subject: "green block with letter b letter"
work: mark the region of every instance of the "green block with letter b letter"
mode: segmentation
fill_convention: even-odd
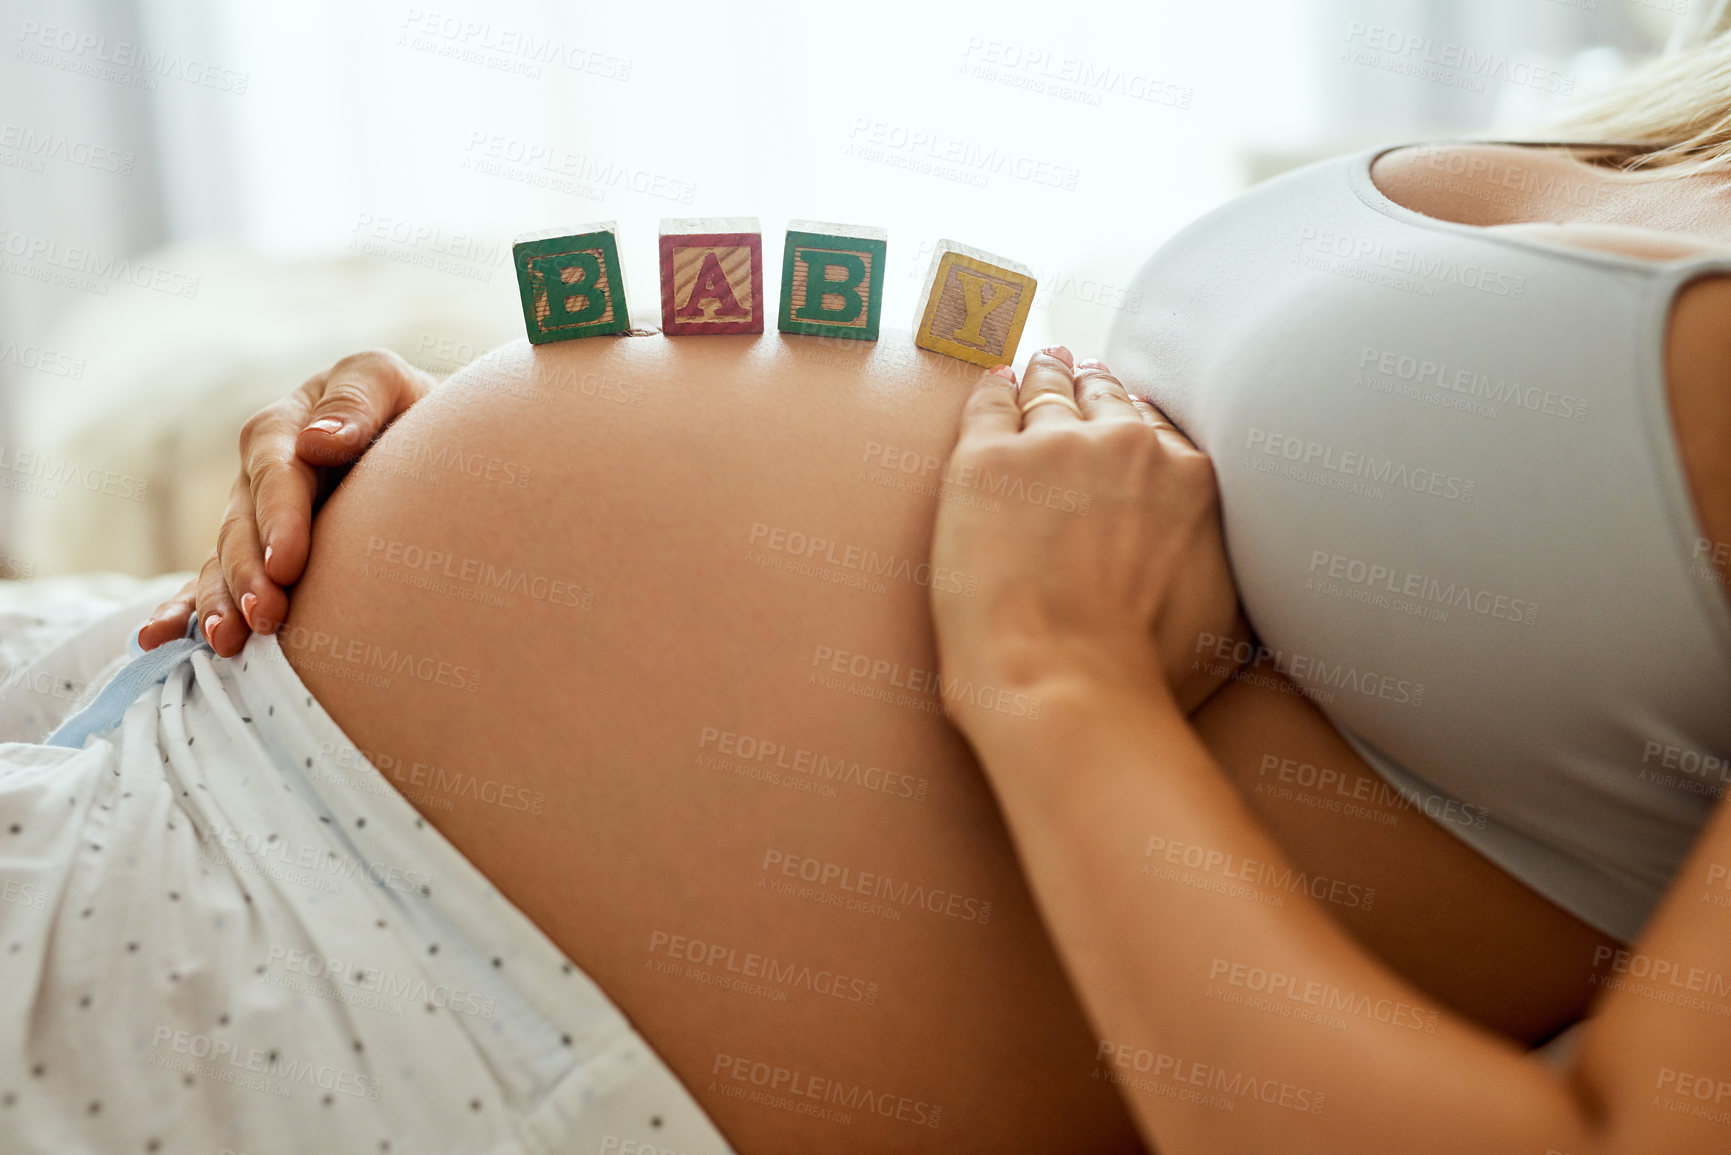
[[[884,229],[810,221],[789,222],[782,271],[778,328],[786,333],[868,340],[878,340],[886,269],[887,233]]]
[[[519,284],[528,339],[536,344],[622,332],[630,328],[614,221],[585,226],[576,233],[554,230],[524,235],[513,244],[513,259]]]

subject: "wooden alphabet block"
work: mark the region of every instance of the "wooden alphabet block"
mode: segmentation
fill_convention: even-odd
[[[1030,312],[1037,284],[1030,268],[1005,258],[940,238],[922,290],[914,328],[915,342],[918,346],[988,368],[1012,360]]]
[[[667,335],[763,333],[765,327],[762,249],[762,235],[756,218],[665,219],[661,223],[659,243],[663,329]]]
[[[789,222],[782,269],[778,327],[782,332],[866,340],[878,340],[885,274],[887,232],[880,228],[798,220]]]
[[[522,236],[513,245],[513,257],[519,285],[528,339],[536,344],[621,332],[630,328],[614,221],[584,226],[575,234],[552,230]]]

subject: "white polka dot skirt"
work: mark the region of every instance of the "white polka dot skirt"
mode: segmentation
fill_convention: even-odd
[[[258,1155],[483,1152],[493,1155],[650,1150],[707,1155],[731,1150],[682,1085],[606,996],[387,783],[308,693],[272,638],[256,637],[232,660],[200,647],[129,705],[118,725],[74,748],[0,743],[0,1149],[7,1151]]]

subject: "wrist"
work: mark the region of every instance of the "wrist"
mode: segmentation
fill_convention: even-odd
[[[1128,778],[1141,779],[1149,772],[1149,755],[1164,748],[1172,735],[1188,731],[1188,723],[1164,686],[1153,688],[1100,678],[1092,672],[1071,668],[1023,685],[1017,700],[1034,708],[1022,717],[981,708],[980,701],[966,696],[950,704],[949,716],[966,737],[1002,806],[1012,813],[1038,812],[1051,818],[1091,799],[1118,796]]]
[[[1158,663],[1158,655],[1149,647],[1145,658],[1135,661],[1095,645],[1042,642],[993,646],[989,651],[972,653],[965,662],[944,662],[941,669],[945,685],[955,687],[949,714],[966,734],[1009,727],[1012,731],[1027,723],[1101,709],[1118,710],[1128,707],[1184,714]]]

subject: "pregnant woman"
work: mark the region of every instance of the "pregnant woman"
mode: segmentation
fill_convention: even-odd
[[[0,802],[44,827],[50,801],[81,816],[47,828],[63,893],[37,934],[2,928],[35,970],[6,986],[24,1038],[5,1102],[38,1138],[104,1134],[153,1151],[196,1125],[172,1093],[217,1103],[236,1150],[681,1150],[848,1151],[1284,1151],[1703,1152],[1722,1148],[1730,1105],[1731,829],[1714,809],[1731,731],[1731,619],[1723,543],[1731,540],[1731,255],[1724,36],[1644,87],[1646,120],[1599,121],[1593,148],[1442,145],[1347,156],[1268,183],[1186,229],[1142,273],[1145,309],[1117,330],[1104,367],[1053,349],[1030,360],[1019,393],[997,373],[976,381],[896,340],[841,348],[809,339],[628,337],[499,350],[431,390],[388,357],[351,359],[257,422],[219,557],[141,639],[159,647],[195,611],[208,641],[127,705],[122,732],[50,758]],[[322,1098],[249,1087],[200,1068],[282,1034],[334,1085]],[[358,445],[406,406],[305,530],[311,471],[289,447],[319,402],[356,419],[299,435],[303,453]],[[129,787],[150,800],[151,838],[127,843],[157,886],[142,888],[96,833],[138,823]],[[324,894],[290,876],[330,858],[362,862],[369,887]],[[1574,1058],[1558,1073],[1525,1050],[1578,1020],[1598,998]],[[103,886],[132,897],[129,932],[103,921]],[[219,870],[197,858],[186,825],[230,852]],[[159,1133],[109,1116],[125,1096]],[[183,936],[170,972],[154,920]],[[1154,400],[1213,461],[1213,468],[1145,403]],[[380,1007],[424,974],[431,995]],[[1227,553],[1257,642],[1236,614]]]

